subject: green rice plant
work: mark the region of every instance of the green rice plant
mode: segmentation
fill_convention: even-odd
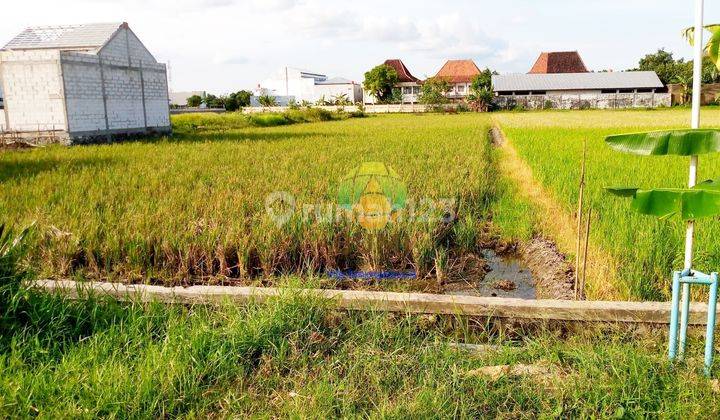
[[[248,121],[252,126],[263,127],[268,127],[284,125],[294,123],[288,119],[285,115],[281,114],[269,113],[262,113],[260,114],[252,114],[247,116]]]
[[[610,253],[622,269],[617,271],[617,278],[601,280],[615,283],[623,295],[617,297],[644,300],[661,300],[669,298],[668,275],[676,268],[683,265],[683,251],[677,246],[683,242],[683,223],[680,219],[650,220],[639,214],[630,213],[622,201],[608,199],[603,187],[610,185],[654,185],[658,179],[664,179],[668,188],[683,188],[686,184],[686,162],[668,157],[639,158],[614,152],[606,147],[604,139],[621,129],[627,132],[670,129],[686,127],[689,121],[687,110],[666,109],[649,111],[558,111],[521,114],[502,113],[495,116],[523,159],[532,167],[534,175],[570,213],[576,211],[583,141],[587,139],[588,151],[586,196],[595,214],[591,235],[591,241]],[[697,253],[695,263],[697,270],[711,271],[720,264],[720,245],[716,239],[720,233],[720,224],[717,217],[697,220]],[[708,155],[699,166],[699,179],[706,179],[716,174],[715,169],[720,162],[716,155]],[[702,120],[707,128],[720,127],[720,112],[712,108],[702,109]]]
[[[38,234],[34,236],[28,258],[42,275],[57,277],[83,275],[95,278],[173,283],[212,281],[207,277],[229,277],[246,279],[292,273],[321,273],[330,268],[361,268],[415,269],[424,276],[437,247],[456,249],[455,230],[445,228],[436,209],[422,207],[423,200],[455,199],[458,217],[472,220],[478,236],[498,193],[495,161],[487,136],[488,118],[476,115],[426,116],[400,115],[270,127],[187,130],[188,124],[205,124],[206,119],[223,128],[222,121],[248,120],[241,114],[173,116],[181,122],[174,138],[98,146],[54,147],[0,154],[1,219],[21,223],[37,222]],[[369,232],[353,221],[328,221],[308,215],[324,214],[336,204],[338,188],[345,173],[365,162],[382,161],[398,172],[419,212],[431,216],[431,224],[405,217],[378,233]],[[287,192],[295,198],[295,210],[286,224],[278,225],[269,217],[265,202],[273,192]],[[325,112],[310,110],[301,115],[324,120]]]

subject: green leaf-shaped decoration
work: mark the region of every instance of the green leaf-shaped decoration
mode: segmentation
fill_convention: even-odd
[[[610,147],[618,151],[639,155],[652,156],[672,155],[689,156],[720,152],[720,130],[706,129],[699,129],[695,130],[676,130],[632,133],[609,136],[604,140]]]
[[[651,215],[664,219],[679,214],[683,220],[694,220],[700,218],[720,215],[720,179],[706,181],[691,189],[653,189],[645,190],[636,188],[620,187],[605,188],[612,194],[624,197],[633,197],[632,208],[640,214]]]

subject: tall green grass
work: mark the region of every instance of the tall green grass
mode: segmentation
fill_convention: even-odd
[[[433,271],[438,255],[476,252],[490,204],[496,200],[496,170],[487,136],[489,122],[486,116],[466,115],[398,115],[263,128],[181,131],[175,138],[99,146],[52,147],[26,152],[8,152],[0,155],[0,219],[21,222],[37,221],[38,233],[30,253],[31,262],[46,276],[86,275],[95,278],[156,279],[167,282],[200,281],[211,275],[248,279],[258,276],[317,273],[332,268],[415,269],[422,275]],[[420,213],[421,200],[455,199],[459,222],[450,225],[440,222],[440,209],[432,209],[431,224],[404,218],[377,233],[366,231],[356,221],[332,223],[303,218],[303,205],[318,203],[320,212],[337,202],[338,185],[350,170],[367,161],[383,161],[399,173]],[[264,205],[269,194],[282,190],[295,196],[298,210],[289,222],[280,227],[269,218]]]
[[[118,302],[91,295],[77,302],[23,288],[21,281],[31,278],[21,265],[24,241],[12,246],[15,235],[0,235],[0,277],[3,282],[2,321],[0,325],[0,416],[11,418],[40,417],[44,418],[273,417],[607,417],[665,417],[716,418],[720,413],[719,397],[698,369],[702,342],[690,334],[688,366],[671,367],[664,358],[664,334],[639,335],[622,329],[582,327],[581,332],[559,335],[548,330],[508,336],[489,325],[470,320],[375,313],[348,313],[335,310],[329,301],[308,298],[292,288],[262,305],[180,306]],[[520,363],[552,366],[550,377],[506,377],[495,380],[471,372],[481,367]],[[497,349],[471,355],[448,346],[450,341],[497,344]]]
[[[670,272],[683,267],[685,225],[678,219],[663,221],[633,213],[628,202],[609,195],[604,190],[605,186],[682,187],[687,185],[688,159],[680,157],[638,157],[615,152],[605,145],[604,137],[611,134],[667,128],[686,128],[689,120],[689,110],[627,111],[547,112],[528,114],[498,114],[496,118],[523,158],[532,167],[535,177],[550,190],[569,212],[575,212],[577,207],[580,164],[584,140],[588,141],[587,180],[587,201],[595,213],[591,235],[591,240],[611,253],[618,263],[617,271],[619,278],[604,280],[618,282],[621,290],[628,290],[631,298],[643,300],[660,300],[669,298]],[[697,222],[696,268],[703,271],[717,271],[720,267],[720,222],[716,219],[705,219]],[[700,158],[699,180],[720,176],[720,157],[711,155]],[[720,127],[720,111],[706,108],[703,112],[704,127]]]
[[[457,320],[453,322],[424,317],[335,312],[327,302],[309,301],[290,291],[267,305],[195,307],[123,304],[106,301],[69,302],[50,296],[35,296],[33,303],[44,316],[45,324],[26,323],[22,328],[4,329],[0,354],[0,413],[3,417],[84,418],[110,417],[135,418],[180,417],[475,417],[565,417],[661,417],[718,418],[720,399],[698,369],[700,358],[690,358],[687,367],[672,368],[665,359],[663,335],[638,336],[621,331],[585,329],[584,333],[563,338],[546,331],[515,342]],[[554,367],[550,378],[506,377],[495,381],[468,372],[482,367],[518,363],[541,363]],[[473,355],[448,347],[448,341],[488,342],[499,344],[498,350]],[[701,354],[701,341],[690,339],[690,354]]]
[[[241,112],[219,113],[192,113],[176,115],[172,118],[173,127],[179,135],[206,130],[232,130],[250,127],[271,127],[301,123],[342,120],[352,117],[356,114],[351,114],[340,111],[334,112],[318,108],[303,108],[301,109],[290,109],[284,112],[272,112],[252,114],[245,114]]]

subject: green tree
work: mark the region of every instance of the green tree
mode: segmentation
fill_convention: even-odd
[[[393,87],[391,96],[388,102],[394,104],[401,104],[403,100],[402,88],[394,88]]]
[[[245,90],[240,90],[234,94],[237,101],[239,107],[246,107],[250,105],[250,99],[252,95],[252,92]]]
[[[224,106],[226,111],[231,112],[237,111],[240,107],[236,98],[233,94],[227,96],[224,102]]]
[[[190,107],[198,107],[200,106],[202,102],[202,98],[198,95],[193,95],[187,98],[187,106]]]
[[[683,59],[675,60],[672,53],[668,52],[663,49],[659,49],[656,53],[648,54],[639,61],[639,65],[637,70],[646,71],[655,71],[663,84],[673,83],[676,78],[692,63],[686,63]]]
[[[246,107],[250,105],[250,98],[252,95],[252,93],[248,91],[242,90],[237,92],[229,94],[224,100],[224,106],[227,111],[236,111],[243,107]]]
[[[434,78],[427,79],[422,86],[418,101],[422,104],[428,105],[435,110],[441,109],[442,105],[450,102],[446,95],[452,88],[450,83],[446,80],[442,78],[432,77]]]
[[[382,64],[365,73],[365,78],[363,84],[363,88],[367,91],[380,103],[387,103],[392,100],[393,88],[398,80],[397,72],[390,66]]]
[[[470,91],[468,95],[467,100],[470,105],[475,111],[486,112],[489,110],[493,98],[492,77],[496,73],[487,68],[473,78],[470,87]]]
[[[336,106],[341,106],[352,105],[352,103],[349,99],[347,94],[339,94],[332,97],[332,104]]]
[[[207,94],[203,101],[208,108],[225,108],[225,102],[226,98],[222,96],[218,96],[210,94]]]
[[[262,95],[258,97],[258,101],[262,107],[272,107],[277,106],[277,101],[275,97],[268,94],[264,95]]]

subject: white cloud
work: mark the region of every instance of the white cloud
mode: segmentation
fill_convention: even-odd
[[[405,0],[193,0],[47,0],[16,1],[5,0],[1,6],[4,25],[0,25],[0,46],[27,26],[92,22],[127,21],[146,45],[160,60],[172,62],[174,84],[177,89],[203,89],[220,92],[253,86],[277,68],[288,64],[358,80],[368,68],[386,58],[402,58],[416,76],[433,75],[447,58],[473,58],[480,67],[490,66],[504,72],[527,72],[540,51],[555,49],[577,49],[591,68],[630,68],[646,53],[663,46],[680,56],[689,56],[691,51],[679,35],[680,30],[692,23],[692,7],[672,0],[590,0],[583,2],[569,0],[496,2],[492,0],[450,0],[422,3]],[[720,21],[720,2],[706,2],[707,21]],[[607,22],[613,22],[615,31],[607,31]]]
[[[246,64],[250,61],[247,57],[240,55],[234,54],[230,54],[218,53],[213,56],[213,63],[217,65],[235,65]]]

